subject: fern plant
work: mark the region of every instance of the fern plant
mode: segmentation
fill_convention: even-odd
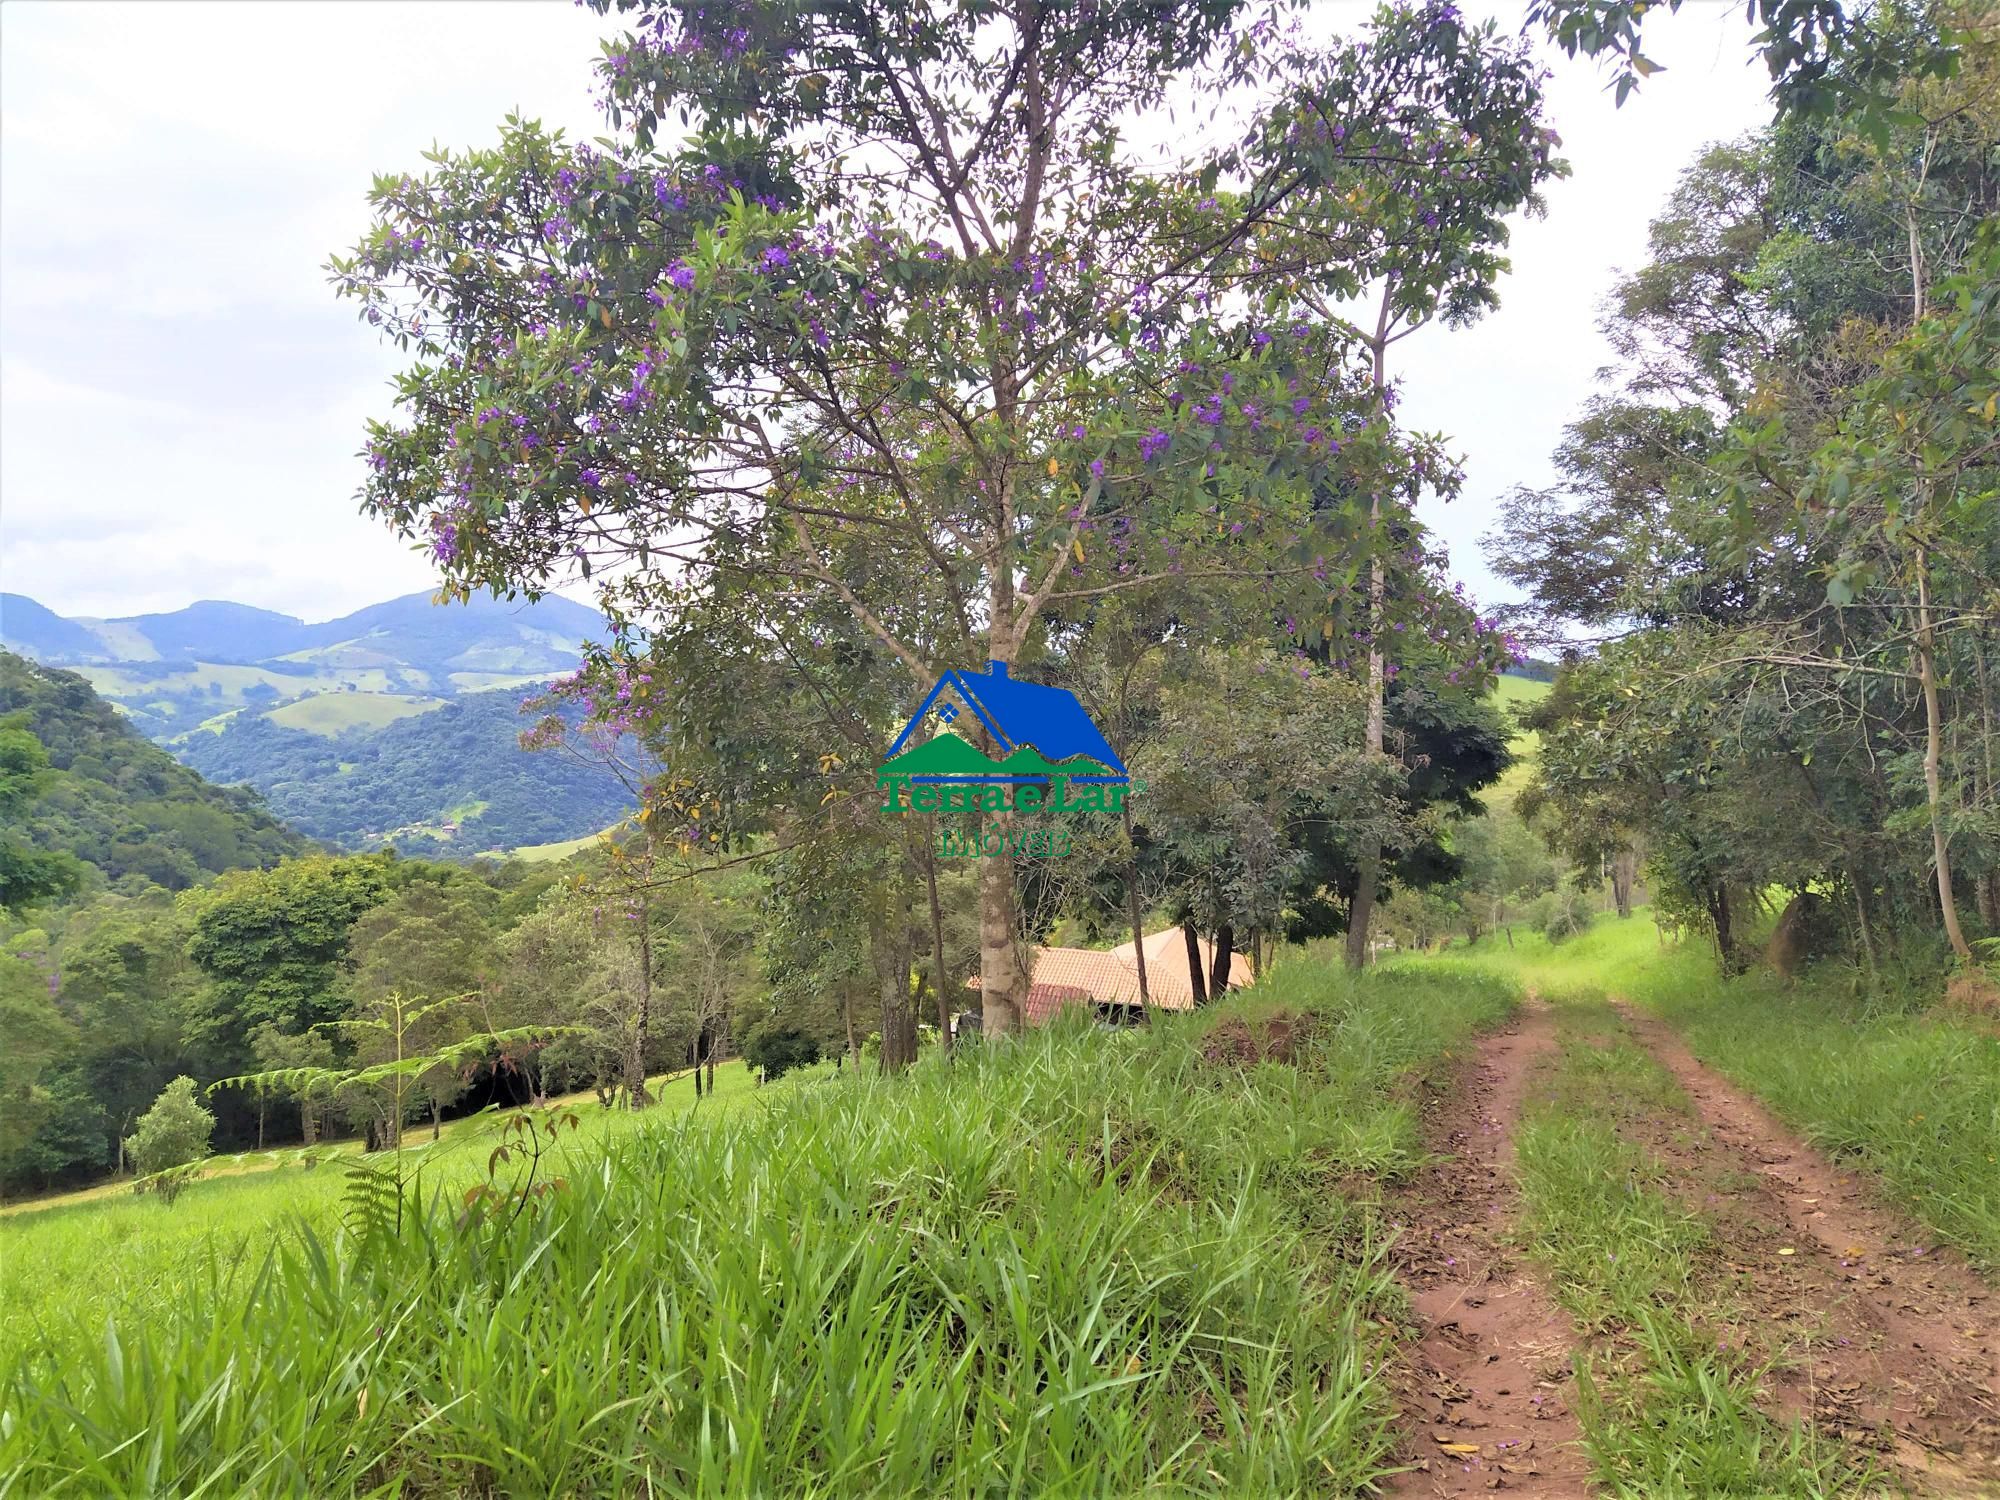
[[[392,1153],[386,1167],[361,1156],[347,1165],[343,1217],[351,1231],[362,1237],[381,1232],[402,1235],[406,1202],[420,1187],[423,1170],[432,1157],[419,1157],[413,1166],[404,1146],[402,1127],[420,1090],[418,1079],[435,1069],[460,1070],[509,1047],[544,1041],[574,1032],[578,1028],[534,1025],[502,1029],[488,1028],[422,1049],[415,1040],[436,1028],[426,1026],[477,999],[471,994],[434,999],[391,992],[370,1007],[371,1014],[321,1024],[354,1037],[357,1062],[349,1067],[301,1066],[233,1076],[209,1085],[209,1093],[227,1087],[363,1099],[374,1112],[377,1141]]]

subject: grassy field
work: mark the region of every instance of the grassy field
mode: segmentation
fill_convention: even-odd
[[[1351,1493],[1391,1467],[1390,1397],[1381,1363],[1393,1296],[1371,1216],[1341,1190],[1359,1174],[1398,1175],[1422,1150],[1403,1076],[1509,1012],[1514,986],[1477,975],[1382,974],[1354,983],[1329,961],[1298,957],[1229,1005],[1124,1034],[1065,1024],[1012,1043],[926,1057],[905,1079],[818,1075],[717,1112],[657,1114],[603,1140],[561,1139],[563,1188],[455,1223],[456,1197],[394,1229],[382,1214],[341,1220],[330,1170],[200,1184],[174,1209],[129,1200],[16,1220],[7,1265],[87,1254],[121,1301],[57,1275],[11,1285],[4,1300],[32,1306],[33,1339],[0,1388],[0,1469],[24,1493],[590,1494]],[[1251,1035],[1274,1012],[1307,1017],[1313,1045],[1290,1062],[1215,1059],[1215,1027]]]
[[[433,697],[379,693],[324,692],[305,697],[270,711],[266,717],[276,724],[332,738],[353,729],[376,730],[396,721],[442,707],[445,700]]]
[[[201,1281],[210,1266],[260,1254],[277,1227],[296,1221],[326,1233],[337,1221],[345,1184],[343,1166],[361,1156],[359,1140],[337,1140],[315,1149],[293,1148],[216,1157],[170,1211],[122,1181],[0,1206],[0,1367],[47,1336],[50,1313],[100,1327],[109,1319],[139,1317]],[[429,1184],[454,1195],[484,1176],[483,1163],[511,1111],[483,1114],[446,1122],[435,1145],[427,1125],[411,1125],[405,1134],[410,1166],[424,1165]],[[577,1094],[555,1102],[578,1117],[578,1128],[562,1137],[563,1152],[595,1151],[604,1142],[636,1132],[649,1117],[602,1109],[593,1094]],[[718,1067],[714,1100],[700,1104],[701,1117],[740,1108],[758,1096],[752,1073],[738,1061]],[[691,1074],[652,1083],[662,1112],[686,1113],[696,1108]]]
[[[538,688],[547,682],[552,675],[560,675],[544,670],[539,672],[517,673],[481,671],[455,671],[448,674],[449,679],[460,692],[474,692],[534,686]]]
[[[359,1152],[360,1138],[330,1138],[314,1148],[289,1146],[210,1157],[207,1172],[213,1178],[300,1165],[307,1154],[321,1160]],[[12,1216],[130,1194],[130,1181],[116,1180],[77,1190],[0,1202],[0,1221]],[[683,1071],[649,1079],[649,1087],[662,1106],[687,1107],[696,1103],[691,1073]],[[717,1064],[716,1099],[724,1100],[754,1087],[754,1077],[740,1060]],[[444,1121],[440,1131],[441,1142],[450,1143],[462,1137],[485,1136],[493,1126],[491,1115],[475,1115]],[[552,1099],[555,1106],[595,1112],[600,1107],[594,1092],[584,1091]],[[411,1125],[405,1137],[412,1147],[424,1145],[431,1140],[431,1127],[426,1121]],[[0,1260],[0,1275],[4,1275],[4,1260]]]
[[[522,846],[509,851],[492,851],[509,857],[530,862],[559,861],[590,847],[604,836],[602,831],[573,839],[537,845]]]
[[[1501,675],[1495,680],[1494,697],[1503,708],[1539,701],[1551,691],[1553,683],[1509,675]]]

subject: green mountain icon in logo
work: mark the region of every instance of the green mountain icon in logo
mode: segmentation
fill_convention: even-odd
[[[1110,776],[1115,774],[1105,765],[1081,753],[1063,762],[1051,762],[1032,745],[1024,745],[1001,762],[999,768],[1004,774],[1017,775]]]
[[[946,730],[882,763],[878,774],[904,776],[1002,777],[1113,776],[1117,774],[1101,762],[1081,753],[1061,762],[1051,761],[1032,745],[1023,745],[998,764],[956,733]]]
[[[946,730],[884,762],[880,771],[902,775],[995,775],[999,769],[991,759],[955,733]]]

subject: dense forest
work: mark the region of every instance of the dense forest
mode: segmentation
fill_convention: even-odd
[[[1846,953],[1871,972],[1893,957],[1928,961],[1936,947],[1969,961],[1975,940],[2000,934],[2000,505],[1996,500],[1995,403],[2000,383],[2000,64],[1990,17],[1947,77],[1907,81],[1891,116],[1802,115],[1699,153],[1652,232],[1650,262],[1618,285],[1603,323],[1618,378],[1565,432],[1556,488],[1515,494],[1488,543],[1496,569],[1528,592],[1527,630],[1574,643],[1553,694],[1532,712],[1542,758],[1523,805],[1556,846],[1577,861],[1644,860],[1662,913],[1713,938],[1728,966],[1745,964],[1747,916],[1775,888],[1797,899],[1800,936],[1816,951]],[[1922,14],[1892,6],[1879,15],[1880,45],[1905,52],[1922,44]]]
[[[35,782],[33,799],[10,815],[9,839],[68,856],[90,868],[93,881],[114,887],[134,881],[180,891],[224,870],[266,865],[305,848],[307,842],[273,818],[255,792],[212,785],[142,737],[80,677],[72,672],[43,668],[10,653],[0,654],[0,732],[30,736],[47,760]]]
[[[331,736],[289,727],[264,712],[246,710],[233,715],[216,731],[191,734],[180,743],[181,758],[212,782],[258,786],[272,811],[296,829],[343,849],[360,850],[391,843],[406,853],[473,854],[572,839],[609,827],[632,810],[632,791],[604,766],[521,748],[521,700],[515,691],[496,690],[462,695],[440,706],[375,729],[360,727]]]

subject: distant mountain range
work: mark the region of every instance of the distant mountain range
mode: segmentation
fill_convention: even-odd
[[[520,751],[515,698],[577,668],[586,641],[605,639],[608,625],[595,611],[564,598],[439,604],[419,592],[320,623],[227,601],[202,601],[181,610],[111,619],[64,617],[22,594],[0,594],[0,647],[78,673],[140,731],[213,779],[256,785],[294,826],[345,847],[364,848],[391,839],[473,851],[572,839],[614,822],[625,802],[621,787],[593,787],[559,756]]]
[[[0,645],[53,665],[74,666],[200,663],[264,667],[279,674],[310,676],[328,671],[399,673],[408,688],[446,693],[489,685],[487,677],[563,671],[579,659],[578,642],[605,634],[605,622],[595,611],[558,596],[512,603],[479,596],[466,604],[434,604],[427,593],[410,594],[317,625],[276,612],[224,601],[201,601],[177,611],[109,619],[63,617],[23,594],[0,594]]]
[[[22,594],[0,594],[0,646],[44,663],[74,668],[154,739],[167,740],[247,706],[266,707],[325,693],[390,696],[399,703],[355,708],[359,720],[379,724],[461,693],[542,682],[576,668],[583,640],[603,638],[607,624],[594,610],[553,595],[534,603],[477,598],[469,604],[436,605],[421,592],[374,605],[335,620],[312,625],[292,616],[225,601],[203,601],[174,612],[109,619],[63,617]]]

